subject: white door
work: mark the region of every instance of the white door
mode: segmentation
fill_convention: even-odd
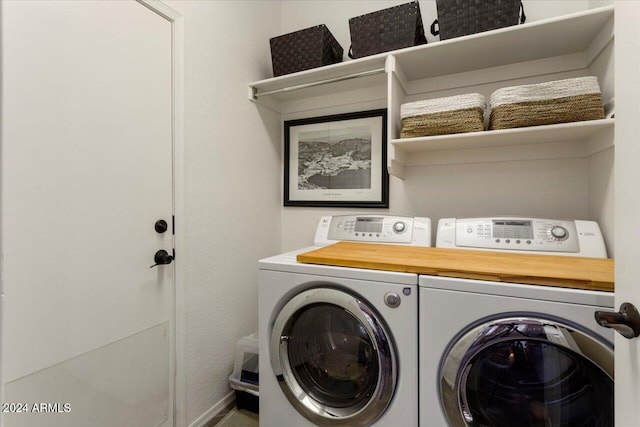
[[[640,16],[640,2],[632,1],[615,1],[615,20],[616,32],[615,49],[616,109],[615,198],[616,290],[616,310],[624,302],[630,302],[640,309],[640,98],[640,38],[638,30],[638,20]],[[640,337],[628,340],[616,333],[615,350],[615,378],[616,426],[625,427],[640,427]]]
[[[2,313],[3,330],[2,401],[15,403],[4,412],[2,426],[136,427],[173,425],[173,324],[174,264],[151,267],[157,250],[172,252],[172,23],[136,1],[2,1],[2,102],[1,225],[3,302]],[[168,231],[159,234],[153,226],[158,219],[167,221]]]

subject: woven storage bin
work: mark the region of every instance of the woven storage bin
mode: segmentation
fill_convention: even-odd
[[[349,54],[350,58],[358,58],[398,49],[427,43],[418,2],[415,1],[349,19],[351,42],[351,48]]]
[[[503,88],[497,90],[490,96],[490,116],[489,129],[504,129],[591,120],[604,119],[604,111],[600,89],[596,77],[591,76],[554,81],[538,84],[527,85]]]
[[[520,11],[522,7],[520,0],[436,0],[438,18],[431,26],[432,35],[440,35],[440,40],[448,39],[510,26],[518,24],[519,18],[522,24],[526,19],[523,8],[520,16]],[[439,29],[435,30],[436,24]]]
[[[484,130],[485,97],[481,94],[475,93],[414,102],[401,105],[401,117],[402,123],[401,138],[409,138],[480,131]]]
[[[343,55],[343,49],[325,25],[320,25],[276,37],[270,39],[273,72],[274,76],[278,76],[336,63],[341,62]]]

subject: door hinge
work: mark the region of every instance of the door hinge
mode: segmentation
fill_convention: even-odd
[[[175,215],[172,215],[172,234],[175,235]]]
[[[172,254],[174,262],[175,260],[175,255],[176,257],[175,248],[172,248]]]

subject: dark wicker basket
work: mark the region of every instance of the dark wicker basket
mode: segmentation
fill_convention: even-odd
[[[419,5],[417,1],[411,2],[349,19],[351,42],[351,48],[349,54],[350,58],[358,58],[398,49],[427,43],[424,31]]]
[[[336,63],[341,62],[343,55],[343,49],[325,25],[316,26],[279,36],[270,39],[270,43],[273,71],[274,76],[278,76]]]
[[[438,17],[431,26],[432,35],[440,35],[440,40],[448,39],[510,26],[525,22],[526,17],[520,0],[436,0]]]

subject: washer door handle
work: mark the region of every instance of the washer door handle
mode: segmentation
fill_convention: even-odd
[[[625,302],[621,306],[619,312],[597,311],[594,313],[597,323],[601,326],[613,329],[615,330],[627,339],[631,339],[640,336],[640,314],[633,304]]]

